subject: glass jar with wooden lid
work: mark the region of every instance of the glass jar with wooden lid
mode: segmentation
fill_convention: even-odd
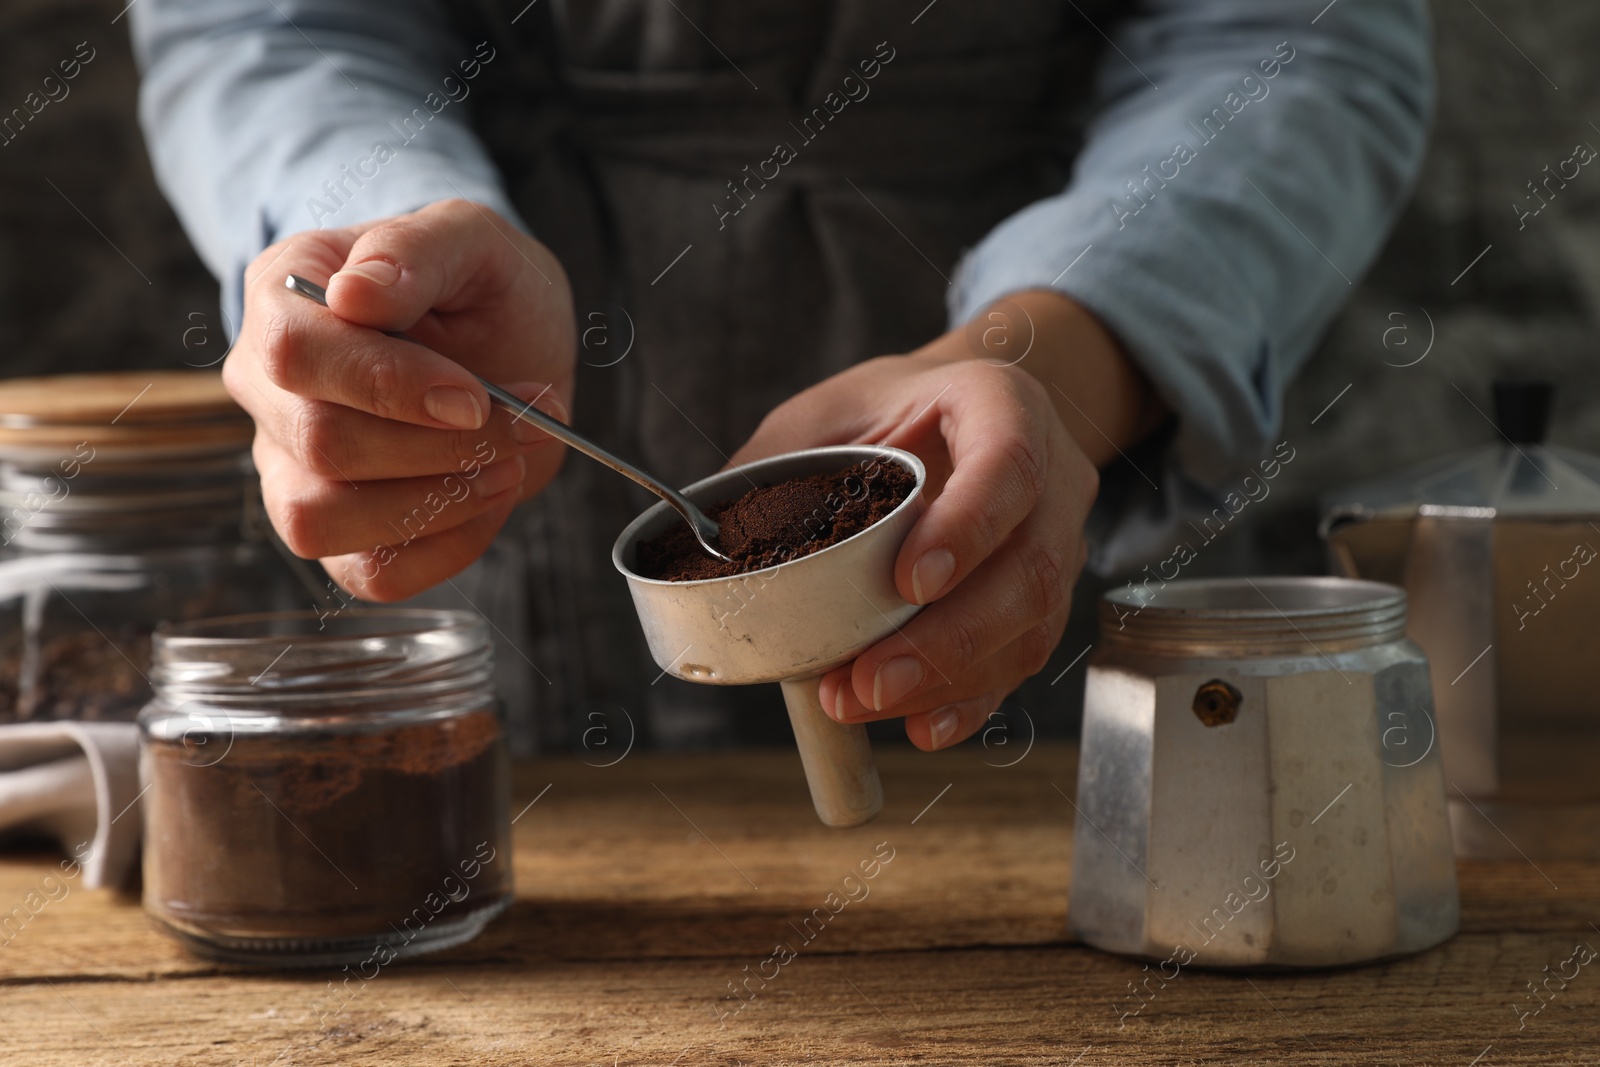
[[[266,538],[250,455],[252,422],[227,394],[216,371],[155,371],[53,376],[0,381],[0,722],[68,718],[130,721],[147,699],[150,635],[159,622],[304,605],[290,570]]]

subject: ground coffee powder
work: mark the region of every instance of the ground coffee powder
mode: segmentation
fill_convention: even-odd
[[[486,708],[460,716],[391,727],[340,732],[220,735],[186,743],[146,742],[144,771],[147,781],[146,907],[180,933],[198,935],[201,941],[293,954],[343,942],[386,943],[398,949],[428,940],[480,911],[502,907],[511,887],[508,816],[509,768],[494,711]]]
[[[635,571],[641,576],[658,580],[683,581],[730,577],[799,558],[841,542],[889,516],[911,493],[916,485],[914,474],[892,461],[868,460],[831,474],[807,476],[753,489],[734,500],[709,507],[706,514],[721,526],[720,549],[732,562],[715,559],[704,552],[685,523],[676,523],[660,536],[638,544]]]
[[[64,633],[42,641],[24,625],[0,639],[0,722],[75,719],[91,721],[132,721],[151,695],[143,673],[149,669],[152,625],[127,625]]]

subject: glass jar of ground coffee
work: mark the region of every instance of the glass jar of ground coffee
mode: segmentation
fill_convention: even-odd
[[[272,965],[383,964],[398,958],[468,941],[508,905],[512,894],[508,760],[490,682],[493,656],[486,622],[470,613],[397,609],[351,610],[334,615],[293,612],[230,617],[160,628],[153,639],[153,700],[139,716],[144,803],[144,905],[151,914],[192,949],[211,958]]]
[[[60,719],[131,721],[151,696],[147,681],[151,635],[158,623],[302,606],[309,600],[292,568],[269,541],[250,455],[253,423],[228,395],[217,371],[151,371],[0,380],[0,723]]]

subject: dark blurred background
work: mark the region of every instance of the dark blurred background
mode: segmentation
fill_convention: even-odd
[[[1585,142],[1600,146],[1600,79],[1595,72],[1592,43],[1600,40],[1600,5],[1589,0],[1438,0],[1434,5],[1439,85],[1435,133],[1415,197],[1376,268],[1357,286],[1318,354],[1290,389],[1283,435],[1297,453],[1264,502],[1250,506],[1185,574],[1319,572],[1325,567],[1316,532],[1316,497],[1330,488],[1456,449],[1497,441],[1488,413],[1490,380],[1505,376],[1548,378],[1558,386],[1550,440],[1600,452],[1600,375],[1595,326],[1600,314],[1600,178],[1585,170],[1521,230],[1513,204],[1523,203],[1527,184]],[[6,376],[119,367],[170,368],[211,364],[225,351],[215,283],[199,262],[155,184],[136,122],[137,81],[119,1],[9,0],[0,10],[0,112],[9,112],[84,41],[96,52],[63,100],[50,103],[0,154],[0,351]],[[1020,702],[1044,711],[1049,733],[1073,729],[1083,663],[1050,685],[1093,636],[1089,599],[1104,585],[1085,581],[1074,623],[1052,666],[1019,695]]]

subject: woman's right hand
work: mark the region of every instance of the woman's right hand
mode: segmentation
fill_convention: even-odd
[[[222,369],[225,386],[257,423],[253,453],[268,515],[281,538],[299,557],[318,558],[341,587],[366,600],[391,601],[411,596],[462,570],[487,548],[515,505],[545,488],[560,466],[564,448],[545,434],[492,408],[474,373],[493,381],[564,422],[570,409],[575,353],[575,324],[569,285],[553,253],[486,207],[451,199],[403,216],[344,229],[300,232],[266,249],[246,271],[242,329]],[[328,287],[326,309],[284,287],[290,273]],[[385,331],[406,331],[426,348],[385,336]]]

